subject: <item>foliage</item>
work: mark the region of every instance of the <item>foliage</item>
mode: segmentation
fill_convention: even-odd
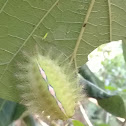
[[[73,121],[73,126],[84,126],[82,123],[77,120],[73,120],[72,123]]]
[[[13,0],[14,1],[6,0],[8,1],[2,0],[0,3],[0,26],[1,30],[0,35],[1,36],[0,41],[0,69],[0,97],[6,99],[16,101],[20,101],[19,93],[16,89],[16,82],[13,73],[18,70],[14,66],[16,65],[16,61],[20,62],[23,59],[20,56],[20,54],[23,50],[31,52],[35,47],[36,44],[43,49],[44,48],[48,50],[47,45],[53,44],[67,56],[67,58],[70,58],[71,63],[74,63],[75,67],[80,66],[87,61],[87,56],[93,49],[102,44],[114,40],[118,40],[120,39],[125,40],[125,28],[121,26],[125,26],[125,14],[123,10],[126,10],[125,6],[126,2],[124,1],[118,2],[118,0],[111,1],[97,0],[89,0],[87,3],[87,0],[83,0],[74,2],[71,0],[62,2],[61,0],[46,1],[38,0],[37,2],[33,1]],[[46,37],[47,38],[42,41],[40,40]],[[123,18],[119,17],[124,14]]]
[[[0,126],[7,126],[11,123],[19,118],[26,109],[23,105],[10,101],[4,100],[5,99],[0,99]]]
[[[64,53],[66,58],[76,69],[86,63],[88,54],[97,47],[102,44],[109,42],[113,40],[117,40],[121,39],[125,44],[125,37],[126,31],[125,27],[126,11],[126,1],[122,0],[120,2],[117,0],[81,0],[77,1],[69,0],[64,1],[60,0],[12,0],[1,0],[0,3],[0,98],[8,100],[17,102],[21,102],[19,90],[18,92],[17,87],[17,80],[15,79],[18,69],[16,65],[22,61],[23,57],[21,56],[22,52],[34,52],[36,45],[43,50],[47,50],[48,52],[49,47],[55,46],[59,50]],[[119,92],[118,87],[122,85],[123,89],[122,91],[125,95],[125,81],[120,76],[120,74],[125,74],[125,71],[121,72],[116,72],[120,68],[115,68],[116,76],[120,79],[116,79],[108,86],[107,84],[105,87],[107,91],[114,90],[116,94]],[[105,78],[106,77],[110,76],[105,74]],[[118,86],[113,84],[118,83]],[[115,64],[116,67],[119,64]],[[110,72],[109,68],[107,72]],[[0,106],[3,104],[1,102]],[[125,49],[124,52],[125,55]]]
[[[92,90],[90,86],[88,89],[88,93],[90,97],[93,97],[97,99],[100,106],[106,110],[106,111],[111,113],[112,114],[118,116],[126,118],[125,117],[125,113],[126,115],[125,108],[125,84],[126,78],[125,80],[126,68],[122,53],[121,55],[118,55],[112,59],[106,58],[102,63],[102,67],[97,75],[97,76],[92,73],[87,67],[82,67],[81,69],[81,73],[83,76],[84,77],[90,81],[92,81],[90,82],[86,81],[89,83],[88,85],[92,82],[92,85],[94,82],[94,87],[98,87],[96,88],[100,90],[99,91],[92,87]],[[98,95],[99,93],[100,94],[101,90],[107,91],[106,92],[109,96],[109,98],[105,98],[105,96],[103,100],[103,98],[99,99],[98,98],[99,94],[96,98],[96,92],[95,94],[96,90]],[[113,117],[113,122],[115,122],[115,126],[116,125],[120,125],[115,121]],[[94,108],[97,108],[96,111],[103,111],[96,107]],[[94,115],[95,118],[97,118],[97,115]],[[97,79],[100,78],[101,80]],[[99,96],[103,97],[102,96],[102,95]],[[98,118],[100,119],[99,116]],[[103,51],[103,48],[102,49]],[[85,71],[87,72],[84,72]],[[97,81],[98,80],[100,81]],[[101,88],[103,89],[100,89]],[[115,94],[117,95],[114,95]],[[112,95],[114,96],[111,96]]]
[[[126,65],[124,61],[123,56],[121,53],[120,55],[119,55],[112,59],[111,60],[107,59],[103,62],[102,61],[103,68],[100,72],[102,81],[106,82],[105,83],[105,87],[104,87],[108,92],[113,93],[111,92],[117,93],[122,92],[120,91],[124,92],[126,88],[125,84],[126,82]]]
[[[119,117],[126,118],[126,112],[124,102],[120,96],[116,95],[112,96],[108,98],[104,99],[99,99],[98,102],[100,106],[104,108],[107,112],[109,112],[114,115]]]

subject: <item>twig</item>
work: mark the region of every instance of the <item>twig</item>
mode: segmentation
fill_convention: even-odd
[[[89,119],[81,103],[79,101],[79,104],[80,110],[85,120],[89,126],[93,126],[93,125]]]
[[[125,126],[126,122],[126,118],[122,125],[123,126]]]

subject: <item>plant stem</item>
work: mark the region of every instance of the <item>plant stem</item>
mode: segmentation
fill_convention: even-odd
[[[122,126],[125,126],[126,122],[126,118],[125,120],[122,124]]]
[[[89,119],[81,103],[79,101],[79,104],[80,110],[85,120],[89,126],[93,126],[93,125]]]

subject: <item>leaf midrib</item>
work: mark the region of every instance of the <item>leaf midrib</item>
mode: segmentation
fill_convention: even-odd
[[[109,23],[110,29],[110,41],[112,41],[112,20],[111,9],[111,5],[110,0],[108,0],[108,4],[109,14],[109,21],[110,25]]]
[[[6,1],[3,6],[0,10],[0,14],[1,13],[7,4],[8,2],[8,0],[6,0]]]
[[[77,69],[77,65],[78,67],[76,60],[76,55],[81,41],[83,34],[85,30],[85,26],[83,25],[86,25],[87,22],[91,12],[94,4],[95,2],[95,0],[92,0],[88,9],[86,16],[82,25],[82,27],[79,35],[74,49],[73,53],[71,57],[70,63],[71,65],[74,61],[75,65],[76,71]]]
[[[91,13],[93,6],[95,2],[95,0],[92,0],[88,9],[86,16],[82,25],[82,27],[79,35],[77,41],[73,52],[71,58],[70,63],[71,65],[74,61],[74,64],[76,69],[76,71],[78,67],[76,66],[78,66],[76,60],[76,55],[81,41],[83,34],[85,30],[85,26],[83,25],[86,25],[88,21],[88,19]],[[110,0],[106,1],[108,2],[109,16],[109,24],[110,22],[109,29],[110,33],[109,40],[111,43],[112,39],[112,17],[111,12],[112,12],[111,8],[111,4]]]
[[[2,74],[1,73],[0,81],[0,83],[3,76],[7,70],[9,66],[9,65],[13,60],[15,57],[20,51],[22,49],[29,39],[33,34],[35,31],[46,17],[57,4],[59,1],[60,0],[57,0],[46,13],[41,19],[32,31],[26,39],[22,45],[13,56],[9,62],[8,63]],[[6,2],[6,4],[4,4],[0,12],[2,12],[6,5],[8,0]]]
[[[3,100],[2,104],[0,106],[0,113],[2,111],[3,107],[6,102],[6,100]]]

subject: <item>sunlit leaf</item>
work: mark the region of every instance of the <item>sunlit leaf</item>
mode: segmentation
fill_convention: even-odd
[[[117,88],[112,86],[105,86],[105,89],[112,91],[118,90],[117,89]]]
[[[81,121],[76,120],[72,120],[73,124],[73,126],[83,126],[85,125],[80,122]]]

